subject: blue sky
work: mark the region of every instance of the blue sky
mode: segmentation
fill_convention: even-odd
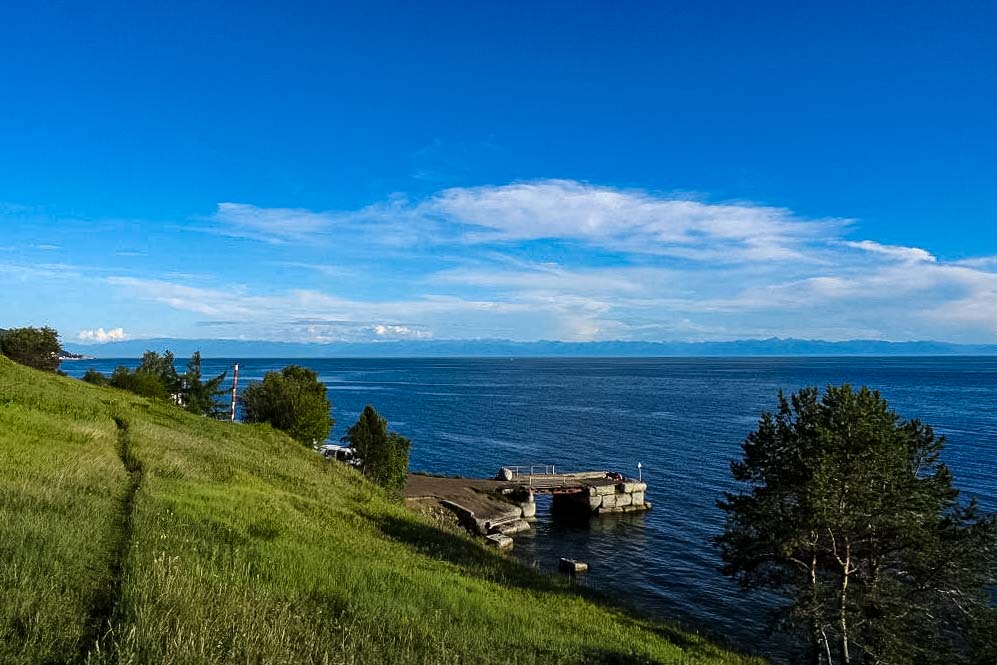
[[[338,3],[38,3],[6,8],[0,38],[0,325],[51,324],[72,342],[166,336],[316,341],[436,338],[712,340],[777,336],[997,342],[997,42],[995,3],[495,3],[491,5]]]

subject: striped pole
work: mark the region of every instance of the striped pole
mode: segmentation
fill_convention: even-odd
[[[235,362],[233,373],[233,381],[231,397],[231,405],[230,418],[231,422],[235,422],[236,414],[237,391],[239,370],[239,364]]]

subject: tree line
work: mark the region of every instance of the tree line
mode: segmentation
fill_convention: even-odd
[[[314,446],[328,439],[335,422],[326,387],[312,370],[291,364],[280,371],[268,371],[261,382],[249,385],[239,398],[244,422],[265,424],[288,433],[292,438],[306,445]],[[229,392],[222,387],[227,371],[207,379],[203,375],[201,354],[195,350],[182,373],[176,371],[174,354],[169,349],[160,354],[152,350],[145,352],[135,370],[120,365],[108,376],[90,367],[81,379],[90,384],[121,389],[148,398],[167,402],[192,413],[215,418],[225,417],[229,412],[228,406],[219,399]],[[388,429],[387,422],[368,404],[342,440],[355,451],[355,466],[368,478],[392,492],[399,493],[404,487],[407,475],[410,440]],[[56,330],[49,327],[0,330],[0,353],[19,363],[44,371],[57,372],[64,353]]]
[[[83,381],[91,384],[119,388],[149,398],[168,401],[189,412],[216,418],[222,417],[228,412],[224,405],[218,402],[218,398],[228,392],[220,387],[227,375],[227,371],[208,379],[202,378],[202,360],[199,352],[195,351],[187,363],[185,372],[179,374],[175,367],[175,356],[167,349],[162,355],[154,351],[148,351],[143,355],[137,368],[130,370],[124,366],[118,366],[109,377],[91,368],[82,377]]]

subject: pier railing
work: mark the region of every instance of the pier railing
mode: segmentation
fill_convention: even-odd
[[[565,473],[557,473],[555,464],[535,464],[531,465],[517,465],[504,467],[512,471],[512,480],[532,488],[541,489],[549,489],[563,487],[569,484],[569,478]]]
[[[523,476],[546,475],[555,475],[555,465],[551,464],[536,464],[532,465],[522,465],[503,467],[512,470],[514,478]]]
[[[580,486],[579,481],[603,477],[605,473],[600,471],[584,472],[558,472],[555,464],[534,464],[532,465],[514,465],[502,467],[512,472],[511,480],[536,489],[551,489]]]

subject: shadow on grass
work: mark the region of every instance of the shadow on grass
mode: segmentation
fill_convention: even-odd
[[[576,596],[605,608],[621,624],[649,632],[685,651],[685,658],[680,662],[698,662],[702,659],[716,658],[726,651],[736,653],[737,647],[719,636],[700,635],[667,622],[644,615],[636,608],[603,591],[571,584],[560,578],[542,574],[513,559],[506,558],[471,539],[441,530],[430,524],[390,515],[368,514],[367,518],[387,537],[429,557],[449,562],[460,567],[465,574],[508,586],[549,593]],[[581,662],[630,665],[658,662],[645,657],[606,649],[586,652]]]
[[[617,616],[620,622],[652,633],[658,637],[682,649],[685,653],[682,662],[698,663],[705,659],[715,659],[727,656],[742,659],[741,661],[734,660],[730,662],[759,663],[767,662],[756,658],[753,654],[745,651],[738,645],[722,635],[699,631],[693,627],[642,616],[636,608],[626,606],[614,605],[618,612]]]
[[[390,515],[367,515],[385,536],[407,546],[424,555],[457,565],[467,574],[506,585],[537,591],[587,596],[563,581],[546,576],[498,553],[489,550],[469,538],[453,534],[416,520]]]

